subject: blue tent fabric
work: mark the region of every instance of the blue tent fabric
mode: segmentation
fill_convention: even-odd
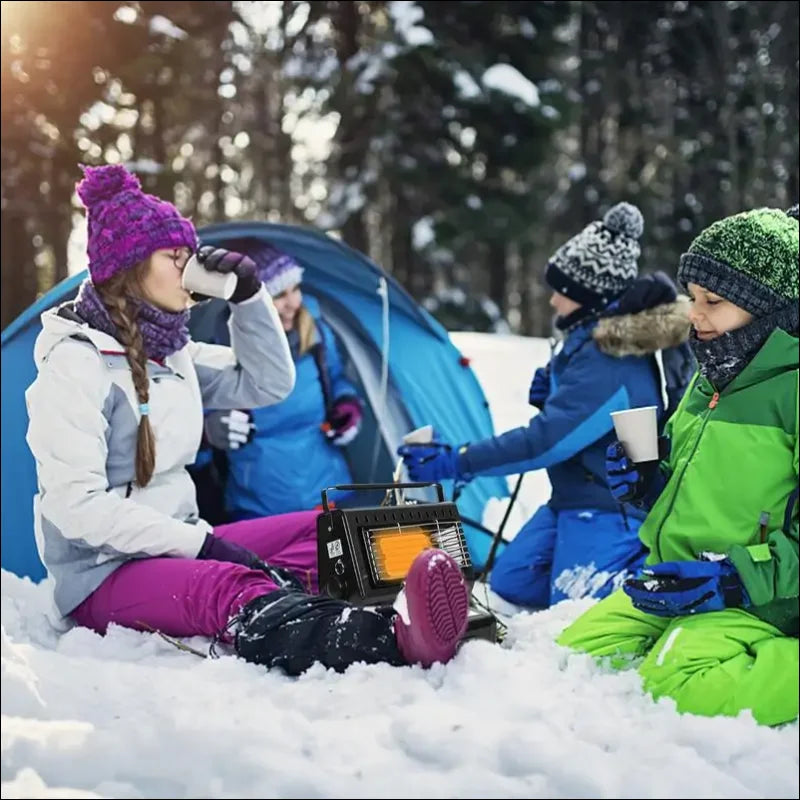
[[[388,372],[389,388],[386,407],[370,409],[376,421],[383,417],[401,432],[432,423],[446,440],[461,443],[485,438],[494,434],[485,396],[475,376],[449,338],[445,329],[412,299],[401,286],[364,255],[324,233],[303,227],[256,222],[240,222],[211,225],[199,231],[201,242],[225,246],[226,241],[248,237],[261,238],[295,257],[305,269],[304,286],[319,299],[325,318],[330,318],[339,338],[362,343],[378,359],[384,351],[385,302],[378,289],[386,286],[389,314]],[[39,318],[43,311],[73,298],[86,272],[68,277],[31,306],[2,332],[2,491],[1,552],[3,568],[39,581],[46,574],[37,554],[34,540],[32,499],[36,489],[35,464],[25,441],[28,419],[23,395],[34,378],[33,345],[41,326]],[[487,500],[508,495],[506,480],[497,476],[477,479],[466,487],[457,501],[463,517],[480,521]],[[466,524],[465,532],[473,561],[478,568],[484,564],[491,542],[489,534]],[[384,451],[379,481],[391,481],[391,460],[396,457]],[[444,485],[449,497],[453,486]]]

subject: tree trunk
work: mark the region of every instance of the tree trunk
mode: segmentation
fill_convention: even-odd
[[[489,264],[489,290],[490,296],[500,310],[501,314],[505,316],[508,307],[507,296],[508,271],[507,256],[507,244],[503,241],[494,241],[489,244],[488,252]]]
[[[2,269],[0,269],[0,299],[1,317],[0,324],[3,329],[36,300],[37,292],[37,280],[35,262],[35,250],[30,233],[27,229],[26,222],[30,217],[24,208],[4,208],[0,212],[0,224],[4,234],[0,238],[2,257]]]
[[[359,51],[358,35],[361,22],[357,4],[352,2],[339,2],[336,11],[337,48],[342,96],[339,108],[341,116],[337,132],[337,144],[339,152],[337,180],[347,185],[363,176],[363,161],[367,152],[368,137],[365,133],[365,125],[358,115],[358,108],[351,76],[347,68],[348,61]],[[354,248],[364,253],[370,252],[364,208],[349,212],[342,228],[343,239]]]
[[[61,157],[54,165],[49,201],[53,217],[51,244],[53,250],[55,262],[54,269],[54,280],[56,284],[68,276],[68,243],[72,228],[72,214],[71,201],[75,181],[74,166],[77,159],[71,152],[61,153]]]
[[[586,224],[595,218],[600,199],[602,161],[603,157],[602,142],[603,105],[597,100],[603,96],[601,91],[603,84],[601,72],[602,58],[598,15],[595,3],[586,1],[581,3],[579,47],[580,59],[580,93],[581,97],[580,128],[581,155],[585,169],[584,179],[580,184],[583,190],[581,197],[582,223]]]
[[[391,255],[393,272],[405,287],[416,299],[420,299],[425,293],[427,287],[420,285],[419,280],[422,276],[418,274],[415,268],[415,254],[413,250],[410,224],[405,214],[401,213],[396,204],[391,224]]]
[[[283,33],[283,45],[277,56],[277,62],[275,73],[277,77],[271,84],[272,92],[272,122],[274,130],[275,154],[274,180],[275,184],[275,194],[282,221],[289,224],[295,221],[295,209],[292,196],[291,181],[293,172],[292,149],[292,137],[283,130],[284,106],[284,96],[286,92],[286,81],[284,77],[283,67],[287,58],[291,55],[291,43],[286,33],[286,25],[291,18],[293,4],[284,0],[282,7],[281,26]]]

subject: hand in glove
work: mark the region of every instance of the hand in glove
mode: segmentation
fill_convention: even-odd
[[[541,410],[544,405],[546,400],[550,393],[550,365],[536,369],[529,391],[529,404]]]
[[[336,402],[331,412],[328,429],[326,435],[331,443],[337,446],[347,446],[360,432],[363,414],[361,402],[355,396],[343,396]]]
[[[664,617],[674,617],[720,610],[733,607],[747,608],[752,604],[737,570],[728,558],[714,554],[703,554],[699,561],[680,561],[657,564],[644,568],[638,578],[625,580],[623,590],[631,599],[635,607],[647,613]]]
[[[252,412],[245,410],[232,410],[228,411],[214,411],[206,415],[204,424],[205,438],[210,445],[220,450],[235,450],[250,442],[254,436],[256,427],[252,420]]]
[[[637,464],[629,460],[620,441],[614,441],[607,447],[605,464],[607,483],[612,494],[617,501],[645,505],[651,505],[662,491],[666,482],[666,478],[659,468],[659,461],[669,456],[669,439],[663,436],[658,439],[659,460],[650,462]]]
[[[416,444],[405,444],[398,448],[397,453],[403,458],[410,480],[417,482],[437,482],[443,479],[453,478],[460,481],[469,480],[473,477],[462,472],[461,463],[461,457],[466,447],[461,448],[457,451],[449,444],[434,436],[431,442]]]
[[[253,297],[259,290],[262,284],[258,276],[255,262],[246,255],[228,250],[207,245],[200,247],[197,253],[197,259],[206,270],[222,273],[234,273],[237,277],[237,284],[229,302],[238,303]]]
[[[212,560],[239,564],[246,567],[263,572],[281,589],[289,589],[295,591],[305,591],[300,580],[287,569],[270,565],[265,562],[254,552],[232,541],[218,537],[212,533],[208,533],[197,556],[198,560]]]

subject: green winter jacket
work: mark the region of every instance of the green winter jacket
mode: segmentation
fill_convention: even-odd
[[[782,330],[774,331],[748,366],[719,394],[705,378],[696,376],[666,428],[672,446],[668,461],[661,465],[670,478],[640,529],[640,538],[650,550],[649,563],[697,559],[703,551],[728,554],[739,572],[754,606],[748,610],[791,636],[798,634],[798,516],[797,505],[798,465],[798,339]]]

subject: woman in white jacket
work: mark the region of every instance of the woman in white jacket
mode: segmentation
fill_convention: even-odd
[[[212,527],[198,516],[194,485],[185,467],[195,459],[202,433],[203,408],[251,408],[279,402],[291,392],[296,374],[276,308],[257,277],[254,262],[240,254],[207,246],[197,253],[206,269],[237,274],[237,287],[231,301],[231,348],[191,342],[187,329],[189,295],[180,284],[183,266],[197,247],[195,227],[170,204],[142,192],[138,180],[119,165],[85,169],[77,191],[88,212],[89,279],[82,284],[76,301],[46,312],[34,352],[39,375],[26,394],[30,422],[27,440],[36,460],[39,490],[35,502],[36,534],[40,554],[54,582],[55,602],[61,614],[103,633],[110,623],[180,636],[204,635],[229,641],[243,658],[298,674],[317,660],[339,671],[355,661],[428,664],[451,659],[466,626],[467,593],[458,565],[441,551],[427,550],[413,563],[406,582],[408,623],[390,609],[350,609],[341,601],[316,595],[316,512],[301,512]]]

